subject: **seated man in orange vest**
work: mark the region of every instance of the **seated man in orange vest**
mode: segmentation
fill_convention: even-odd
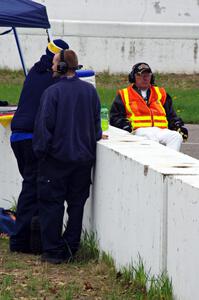
[[[145,63],[138,63],[133,66],[131,73],[129,75],[129,82],[133,85],[130,85],[126,88],[119,90],[118,94],[113,102],[110,113],[110,124],[114,126],[144,137],[148,139],[156,141],[173,149],[179,151],[183,140],[188,139],[188,130],[184,127],[184,123],[181,118],[178,117],[173,109],[171,97],[167,94],[164,88],[154,85],[154,76],[149,65]]]

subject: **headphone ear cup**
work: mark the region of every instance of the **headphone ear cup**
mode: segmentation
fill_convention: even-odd
[[[151,79],[150,83],[153,84],[155,83],[155,77],[153,73]]]
[[[61,74],[65,74],[68,70],[68,65],[66,61],[64,59],[64,50],[62,49],[60,53],[60,61],[57,66],[57,72]]]
[[[128,79],[130,83],[134,83],[135,81],[135,77],[133,73],[134,72],[130,72],[128,76]]]
[[[57,69],[58,73],[65,74],[68,70],[68,66],[66,62],[62,61],[60,61],[57,66]]]

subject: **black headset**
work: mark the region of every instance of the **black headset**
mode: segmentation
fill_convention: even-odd
[[[68,64],[64,59],[64,50],[61,50],[60,55],[60,61],[57,65],[57,72],[61,74],[65,74],[68,70],[69,68]]]
[[[131,83],[135,83],[135,71],[138,65],[140,65],[140,63],[137,63],[137,64],[133,66],[132,71],[129,73],[128,78],[129,82]],[[153,84],[155,83],[155,77],[153,73],[152,74],[150,83]]]

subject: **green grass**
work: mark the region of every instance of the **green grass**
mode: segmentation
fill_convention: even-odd
[[[17,104],[18,102],[19,97],[21,90],[21,85],[19,84],[0,84],[0,100],[5,100],[9,102],[11,104]]]
[[[12,290],[12,286],[14,283],[14,276],[12,275],[5,275],[0,284],[0,300],[10,300],[14,299],[14,291]]]
[[[99,252],[98,245],[96,239],[96,234],[92,232],[92,233],[89,234],[85,229],[82,234],[82,238],[80,244],[80,249],[77,254],[76,260],[81,262],[81,261],[85,262],[90,260],[97,261],[98,261],[99,257]]]
[[[159,276],[150,275],[150,272],[145,270],[145,267],[143,261],[139,255],[138,261],[134,266],[133,264],[127,268],[122,268],[120,272],[118,272],[118,278],[124,287],[128,287],[128,290],[130,290],[134,297],[133,299],[144,300],[173,300],[173,290],[172,283],[167,274],[163,273]]]
[[[173,300],[172,289],[172,284],[167,275],[163,274],[158,277],[152,276],[145,269],[142,259],[139,257],[137,264],[132,265],[128,268],[123,268],[118,272],[115,267],[114,262],[110,255],[103,253],[100,255],[95,234],[84,232],[79,252],[76,260],[67,264],[57,265],[52,265],[40,262],[40,257],[32,255],[10,253],[8,249],[8,239],[4,239],[0,238],[0,265],[1,269],[0,276],[0,300],[30,299],[67,300],[83,299],[86,300],[94,299],[103,300]]]
[[[118,92],[114,89],[105,88],[101,87],[97,87],[97,89],[101,102],[102,105],[106,105],[109,109],[110,108],[113,101],[116,95],[116,92]]]
[[[193,89],[183,90],[168,88],[168,93],[172,96],[173,102],[174,107],[177,114],[183,119],[185,123],[199,123],[199,89]]]
[[[183,119],[185,123],[195,123],[199,124],[199,74],[188,75],[182,74],[156,74],[156,83],[157,85],[165,87],[166,91],[172,96],[173,100],[174,107],[178,115]],[[97,90],[99,94],[102,104],[107,106],[109,109],[116,95],[118,89],[120,89],[128,85],[127,74],[120,74],[114,75],[104,72],[96,75]],[[17,104],[24,79],[23,71],[16,71],[12,72],[7,70],[0,70],[0,99],[4,100],[8,100],[10,104]]]

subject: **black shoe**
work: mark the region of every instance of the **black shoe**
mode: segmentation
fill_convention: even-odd
[[[72,256],[70,255],[65,254],[59,255],[59,254],[58,252],[55,256],[55,254],[50,254],[46,252],[42,254],[41,259],[42,262],[48,262],[54,264],[68,263],[69,262],[72,260]]]
[[[30,242],[28,238],[24,238],[22,239],[14,237],[16,236],[11,236],[9,240],[9,244],[10,252],[27,253],[31,253],[30,244]]]
[[[27,248],[17,248],[19,247],[15,248],[17,247],[11,247],[10,245],[10,252],[20,253],[29,254],[31,253],[31,250]]]

